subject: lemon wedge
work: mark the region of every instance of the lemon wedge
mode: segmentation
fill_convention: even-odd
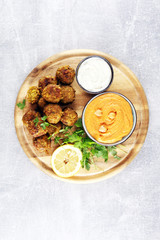
[[[70,177],[76,174],[79,170],[81,166],[82,154],[82,153],[79,148],[74,147],[73,145],[67,144],[57,148],[54,152],[52,156],[51,163],[53,171],[59,176],[65,178]]]

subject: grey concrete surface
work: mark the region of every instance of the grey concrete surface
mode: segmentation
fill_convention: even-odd
[[[25,0],[0,0],[0,114],[0,240],[52,240],[72,239],[97,240],[143,240],[160,240],[160,95],[159,91],[160,74],[160,0],[154,0],[111,0],[65,0]],[[94,184],[80,185],[65,183],[51,178],[43,173],[32,164],[23,151],[17,139],[14,127],[14,108],[16,97],[20,87],[28,73],[39,63],[51,55],[65,50],[78,48],[95,49],[112,55],[128,65],[137,76],[142,84],[148,99],[150,110],[150,122],[149,131],[144,146],[133,162],[123,171],[111,179]]]

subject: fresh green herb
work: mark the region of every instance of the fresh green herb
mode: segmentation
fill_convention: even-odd
[[[52,125],[46,121],[47,117],[48,116],[44,116],[40,118],[42,119],[40,120],[44,121],[39,125],[45,130],[47,126]],[[34,125],[37,126],[39,122],[39,118],[37,117],[32,121],[36,124]]]
[[[45,121],[47,118],[47,116],[43,116],[42,118],[41,116],[42,121]]]
[[[114,158],[120,160],[120,157],[118,155],[114,155]]]
[[[54,133],[52,134],[48,137],[48,141],[49,140],[54,136]]]
[[[36,124],[34,125],[37,126],[39,121],[39,118],[37,117],[32,121]]]
[[[69,126],[67,126],[65,127],[58,132],[65,134],[65,136],[68,136],[69,134],[69,130],[73,127]]]
[[[82,158],[81,163],[82,168],[84,168],[89,171],[90,169],[90,163],[91,165],[90,158],[90,154],[91,156],[90,152],[85,149],[83,149],[83,154]]]
[[[68,135],[66,139],[65,140],[66,143],[73,143],[82,141],[82,136],[80,136],[74,132],[73,131],[72,135]]]
[[[58,136],[56,136],[54,140],[55,145],[56,144],[59,144],[60,146],[60,141],[62,138]]]
[[[91,149],[92,154],[97,157],[102,157],[103,158],[106,163],[108,159],[108,151],[106,147],[104,146],[103,146],[96,144],[94,148]]]
[[[21,104],[21,102],[17,103],[17,105],[22,111],[24,109],[26,102],[26,100],[24,98]]]
[[[83,128],[82,123],[82,119],[80,117],[75,124],[75,126],[79,128]]]
[[[96,156],[97,158],[102,157],[106,163],[108,160],[108,153],[110,152],[116,159],[120,159],[119,155],[118,157],[117,155],[116,148],[115,146],[111,147],[106,147],[98,144],[93,141],[88,137],[84,131],[82,124],[82,120],[81,119],[77,119],[79,120],[75,123],[76,128],[77,127],[75,131],[70,131],[71,127],[66,127],[60,130],[60,134],[61,133],[65,135],[62,137],[56,136],[54,140],[55,143],[61,145],[70,143],[74,144],[75,147],[79,148],[82,152],[83,156],[81,162],[81,166],[87,170],[91,169],[90,168],[90,165],[94,162],[93,157]],[[63,140],[62,142],[60,141]]]
[[[44,122],[39,125],[43,128],[43,130],[47,129],[45,128],[50,125],[48,122]]]
[[[114,158],[119,160],[121,158],[117,155],[117,151],[115,150],[116,148],[116,146],[110,146],[112,147],[107,147],[109,152],[113,155]]]

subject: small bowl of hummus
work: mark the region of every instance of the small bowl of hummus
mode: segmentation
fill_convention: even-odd
[[[106,92],[99,94],[94,97],[88,102],[84,108],[82,115],[82,122],[84,129],[86,133],[92,140],[101,145],[108,146],[112,146],[117,145],[124,142],[130,137],[134,130],[136,125],[137,119],[136,111],[134,106],[128,98],[121,94],[116,92]]]
[[[111,64],[107,59],[100,56],[94,55],[93,55],[83,59],[78,65],[76,69],[76,78],[77,82],[82,89],[88,93],[92,94],[96,94],[100,93],[104,91],[111,85],[113,78],[114,72]]]

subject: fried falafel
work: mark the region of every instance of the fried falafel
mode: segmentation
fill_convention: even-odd
[[[61,86],[62,93],[62,97],[61,102],[65,104],[70,103],[72,103],[74,101],[75,97],[75,89],[74,91],[73,87],[69,86]]]
[[[57,85],[50,84],[48,85],[43,89],[42,93],[42,97],[47,101],[53,103],[58,103],[62,98],[62,94],[61,87]]]
[[[61,122],[65,125],[69,126],[73,126],[74,124],[78,119],[78,115],[73,109],[69,108],[65,108],[63,112],[63,114],[61,118]]]
[[[43,112],[45,112],[43,113],[47,116],[47,120],[49,123],[56,124],[60,121],[62,115],[62,111],[61,107],[57,104],[47,104],[44,108]]]
[[[29,88],[27,92],[27,99],[29,103],[33,104],[37,102],[38,102],[39,96],[40,96],[40,92],[38,88],[39,87],[33,86]]]
[[[34,137],[39,137],[46,134],[47,132],[47,128],[45,129],[40,125],[45,121],[41,121],[43,120],[39,117],[38,118],[38,122],[36,123],[35,124],[34,120],[29,121],[27,126],[26,126],[30,134]]]
[[[40,107],[41,111],[47,103],[45,99],[42,97],[38,100],[38,106]]]
[[[51,146],[51,141],[52,140],[48,139],[48,136],[46,135],[44,135],[39,137],[33,138],[33,144],[36,149],[40,152],[45,152],[43,151],[48,152],[46,151],[50,150]]]
[[[24,125],[27,126],[28,126],[28,122],[35,119],[36,117],[40,117],[41,116],[39,112],[37,112],[34,110],[31,109],[27,111],[23,116],[22,120]]]
[[[66,66],[59,67],[56,72],[56,77],[61,83],[66,84],[71,84],[73,82],[75,75],[75,70],[68,65],[64,65]]]
[[[59,121],[59,123],[52,125],[54,124],[50,124],[47,128],[49,135],[52,135],[56,136],[59,132],[62,126],[62,125]]]
[[[48,84],[52,84],[56,85],[57,83],[57,81],[55,77],[51,76],[44,76],[46,77],[42,77],[39,81],[38,86],[40,90],[41,94],[43,90]]]

